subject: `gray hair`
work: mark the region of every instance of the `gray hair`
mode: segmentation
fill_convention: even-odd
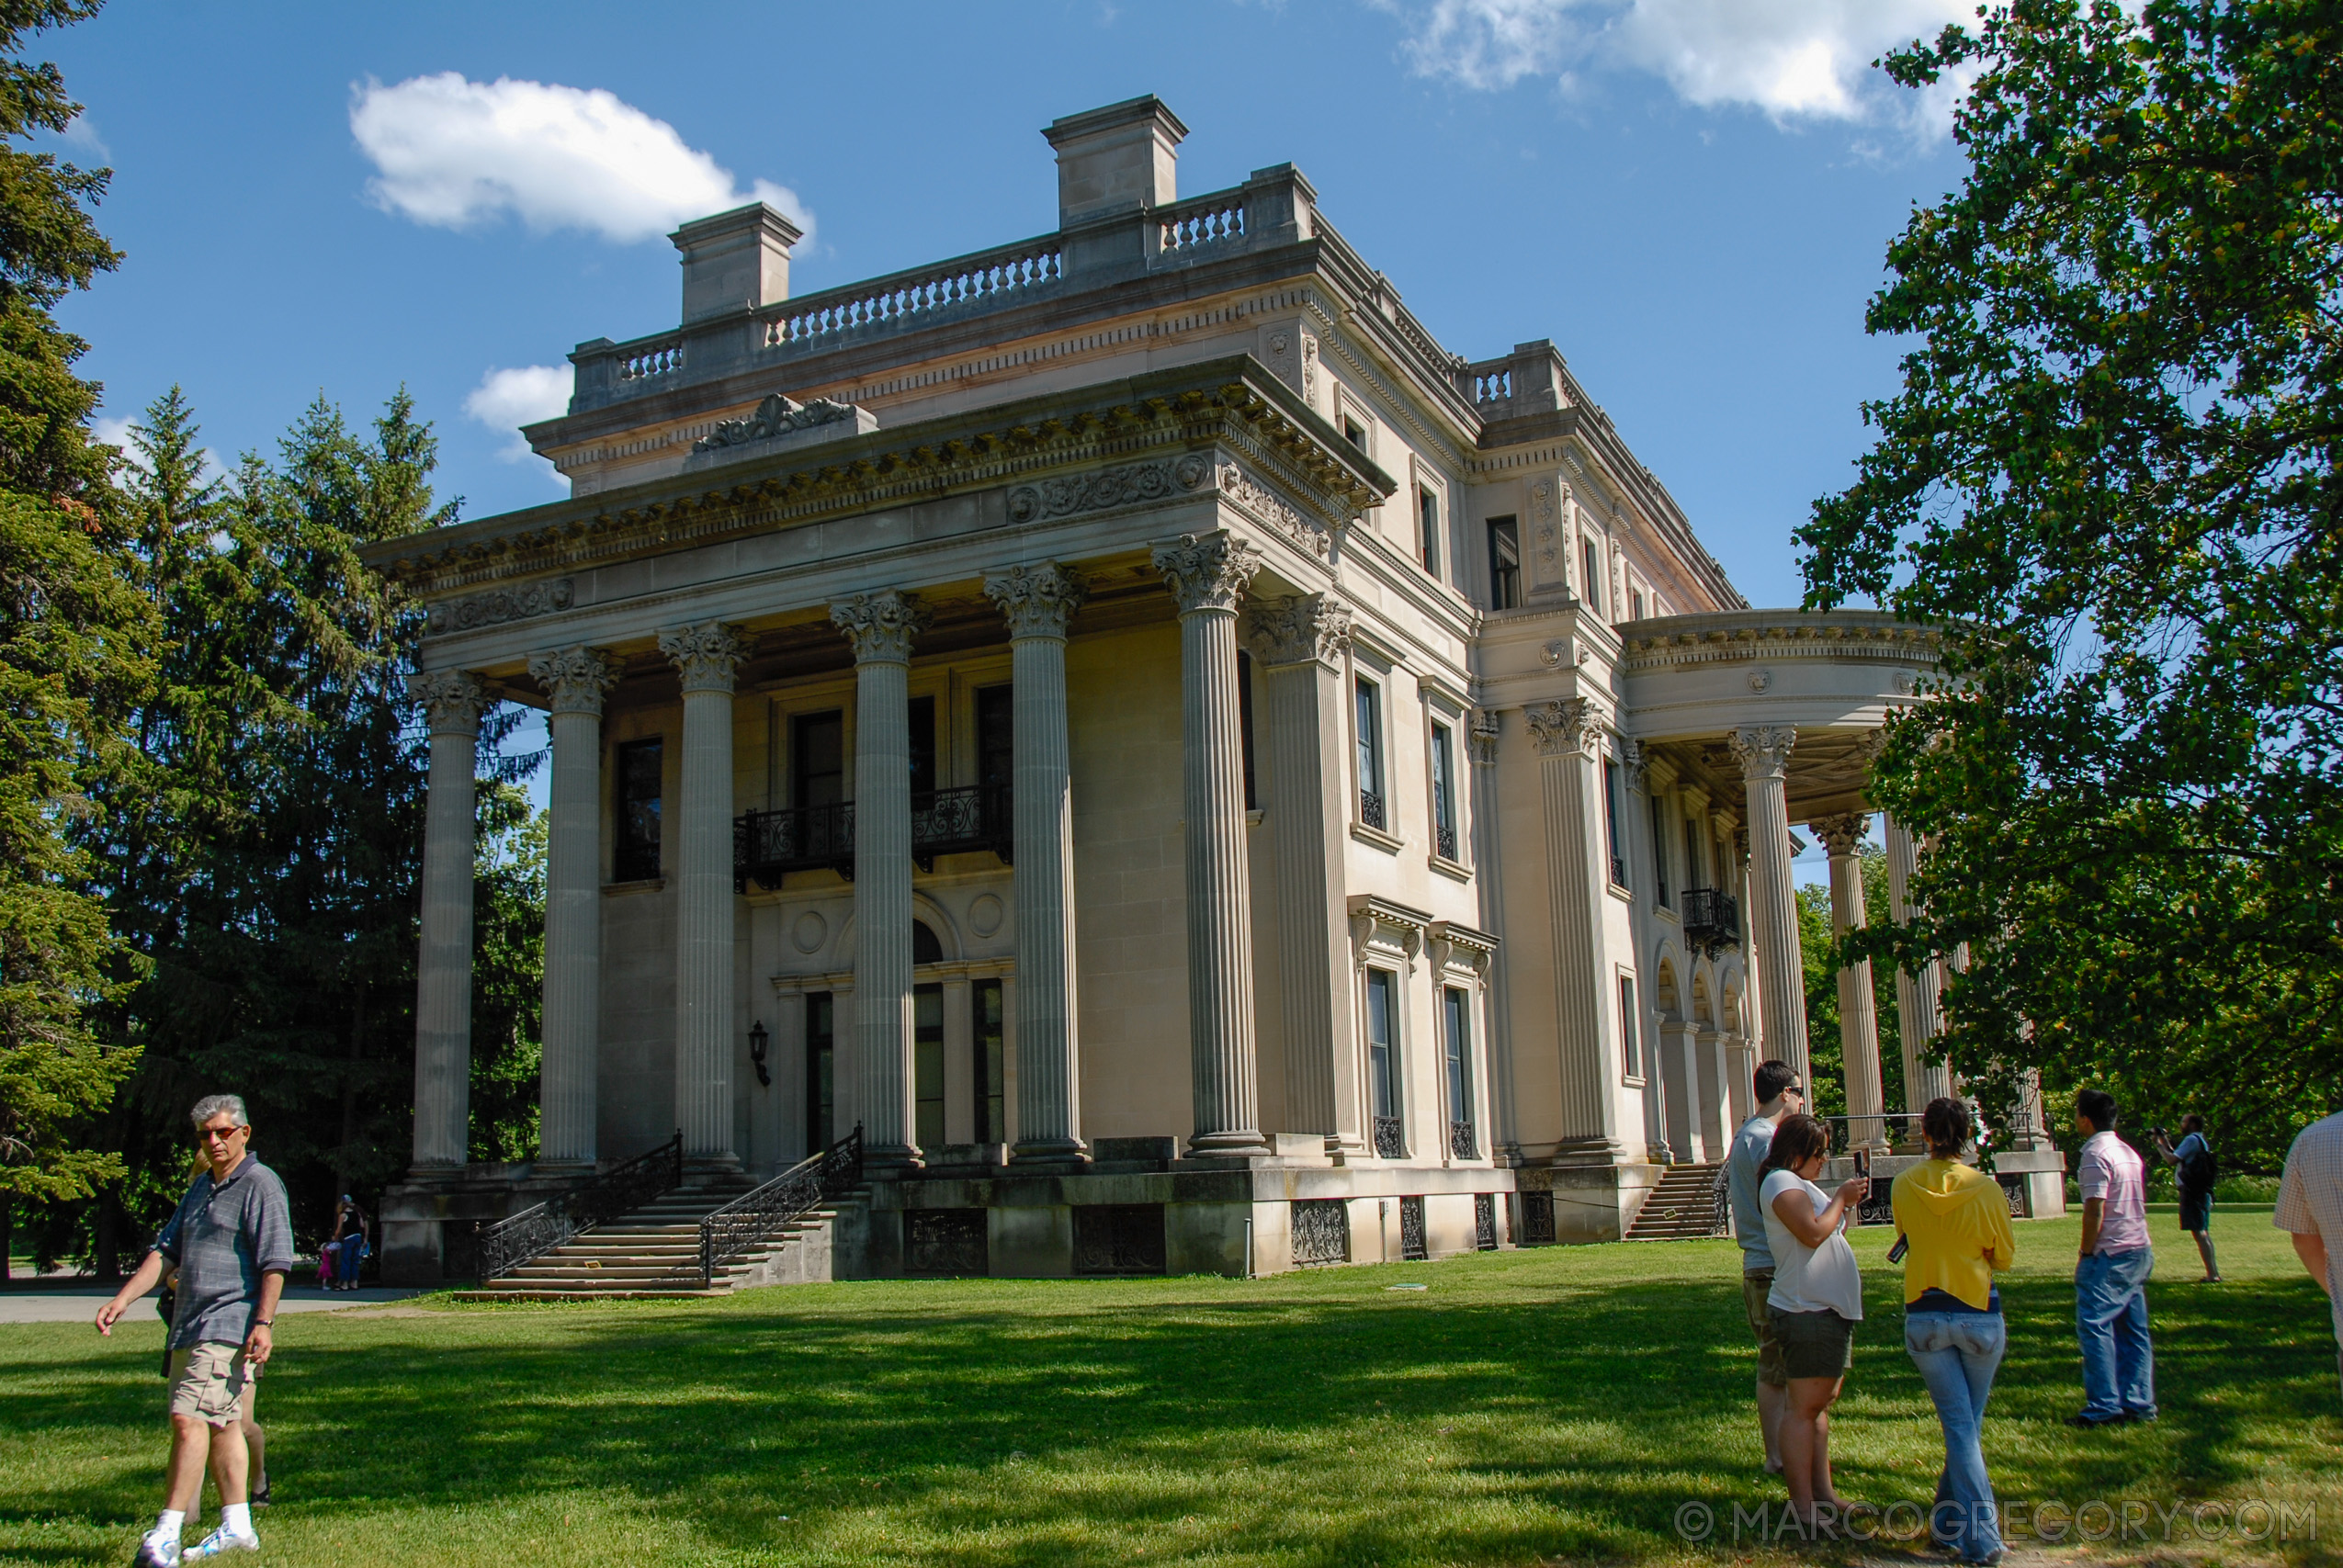
[[[250,1123],[244,1101],[240,1096],[230,1094],[218,1094],[205,1097],[197,1102],[190,1112],[190,1120],[195,1129],[201,1130],[205,1122],[224,1112],[232,1117],[235,1127],[248,1127]]]

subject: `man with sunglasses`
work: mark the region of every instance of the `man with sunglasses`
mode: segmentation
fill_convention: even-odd
[[[1788,1374],[1784,1348],[1773,1327],[1768,1300],[1776,1272],[1760,1201],[1760,1189],[1775,1130],[1786,1116],[1805,1111],[1805,1090],[1802,1077],[1785,1063],[1771,1059],[1757,1066],[1752,1080],[1757,1111],[1737,1133],[1727,1155],[1727,1184],[1734,1231],[1743,1254],[1745,1313],[1760,1350],[1755,1391],[1769,1473],[1784,1471],[1779,1434],[1788,1404]]]
[[[178,1563],[259,1548],[246,1492],[249,1456],[241,1425],[251,1385],[272,1353],[271,1325],[294,1257],[287,1194],[279,1178],[246,1153],[251,1130],[243,1101],[232,1094],[199,1100],[190,1114],[209,1168],[198,1176],[141,1267],[96,1315],[97,1329],[106,1336],[130,1305],[152,1290],[167,1266],[178,1266],[177,1303],[170,1334],[172,1446],[165,1506],[133,1559],[133,1568],[177,1568]],[[196,1546],[181,1551],[180,1530],[198,1500],[208,1458],[221,1500],[220,1527]]]

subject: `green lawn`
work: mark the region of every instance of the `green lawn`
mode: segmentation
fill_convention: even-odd
[[[1400,1564],[1721,1560],[1734,1553],[1683,1546],[1671,1525],[1681,1505],[1769,1502],[1748,1393],[1753,1368],[1728,1242],[1538,1250],[1244,1281],[856,1283],[763,1291],[718,1303],[408,1309],[286,1317],[263,1399],[279,1504],[262,1517],[266,1561],[288,1564],[1246,1563]],[[2325,1304],[2263,1211],[2229,1209],[2217,1221],[2229,1284],[2205,1287],[2168,1210],[2154,1217],[2165,1273],[2153,1290],[2164,1419],[2155,1427],[2079,1434],[2060,1423],[2079,1403],[2070,1325],[2073,1221],[2020,1225],[2021,1266],[2006,1290],[2013,1342],[1988,1424],[1988,1456],[2005,1498],[2277,1500],[2319,1509],[2326,1540],[2343,1539],[2343,1410]],[[164,1448],[156,1324],[142,1318],[107,1342],[81,1325],[0,1327],[0,1561],[119,1564],[152,1512]],[[1905,1356],[1885,1233],[1862,1232],[1872,1303],[1835,1435],[1843,1493],[1879,1503],[1928,1497],[1941,1450],[1925,1395]]]

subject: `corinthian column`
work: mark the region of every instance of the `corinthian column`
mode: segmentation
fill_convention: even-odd
[[[1931,1100],[1952,1095],[1952,1077],[1949,1062],[1934,1043],[1942,1032],[1942,976],[1938,961],[1930,961],[1917,973],[1899,968],[1897,977],[1901,1056],[1905,1071],[1906,1112],[1917,1117]],[[1915,911],[1910,899],[1910,885],[1917,873],[1917,846],[1909,830],[1891,815],[1886,821],[1886,849],[1892,918],[1900,925],[1909,924]]]
[[[1155,547],[1151,558],[1178,602],[1182,629],[1186,920],[1194,1133],[1189,1148],[1195,1154],[1251,1154],[1268,1146],[1258,1128],[1253,995],[1235,629],[1237,604],[1262,560],[1258,548],[1226,531],[1186,536]]]
[[[461,1170],[467,1162],[475,842],[475,759],[481,714],[492,699],[480,682],[463,671],[443,671],[417,676],[409,692],[424,708],[430,739],[418,958],[413,1161],[415,1168]]]
[[[1647,1036],[1642,1027],[1646,1015],[1656,1015],[1657,997],[1647,992],[1653,983],[1642,960],[1657,949],[1651,914],[1656,889],[1639,884],[1655,875],[1657,867],[1646,756],[1637,741],[1624,738],[1620,744],[1622,783],[1624,786],[1622,856],[1628,863],[1626,882],[1636,894],[1631,903],[1631,928],[1634,931],[1638,1016],[1620,1024],[1639,1042],[1640,1069],[1644,1077],[1645,1141],[1647,1160],[1672,1164],[1683,1152],[1671,1149],[1669,1133],[1671,1119],[1666,1075],[1660,1059],[1665,1051],[1655,1032]]]
[[[906,1168],[919,1164],[912,1093],[912,852],[907,671],[912,641],[928,618],[918,601],[898,591],[889,590],[852,596],[832,605],[832,618],[852,643],[856,662],[855,809],[855,1031],[861,1071],[861,1108],[866,1162],[880,1168]]]
[[[1791,726],[1739,728],[1730,739],[1745,777],[1749,852],[1750,930],[1757,948],[1754,965],[1759,982],[1761,1057],[1783,1060],[1804,1079],[1809,1071],[1802,962],[1789,842],[1785,779],[1787,761],[1797,735]]]
[[[600,719],[605,694],[613,682],[610,665],[597,651],[582,646],[540,654],[529,660],[529,672],[551,695],[549,733],[552,753],[549,804],[540,1102],[540,1166],[593,1166],[596,1160],[600,920]]]
[[[1250,608],[1249,639],[1257,664],[1265,671],[1272,761],[1267,813],[1275,863],[1287,1132],[1323,1134],[1339,1147],[1364,1148],[1356,1111],[1359,1103],[1343,884],[1345,830],[1341,660],[1351,640],[1353,613],[1330,594],[1255,601]]]
[[[1070,620],[1087,594],[1081,577],[1055,562],[1010,568],[983,584],[1009,624],[1013,661],[1013,893],[1018,986],[1014,1036],[1017,1042],[1019,1134],[1013,1155],[1018,1159],[1066,1158],[1086,1153],[1080,1135],[1078,1021],[1070,849],[1071,820],[1066,638]]]
[[[1838,985],[1844,1077],[1851,1145],[1885,1153],[1887,1147],[1876,1015],[1871,965],[1868,959],[1839,970]],[[1828,851],[1833,935],[1839,938],[1868,924],[1860,851],[1869,824],[1866,813],[1850,813],[1817,820],[1811,825]]]
[[[680,671],[684,707],[680,786],[676,994],[676,1106],[685,1157],[702,1168],[730,1169],[740,1164],[733,1145],[732,1047],[735,897],[732,879],[732,693],[742,645],[732,628],[718,621],[662,631],[658,645]]]
[[[1609,880],[1598,768],[1603,731],[1602,716],[1590,701],[1581,698],[1533,704],[1524,708],[1525,727],[1538,756],[1545,845],[1545,863],[1553,937],[1561,1118],[1556,1158],[1563,1163],[1613,1163],[1620,1154],[1611,1043],[1618,1037],[1604,1026],[1616,1010],[1602,964],[1602,926]]]

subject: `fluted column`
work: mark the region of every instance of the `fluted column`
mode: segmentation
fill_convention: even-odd
[[[736,667],[744,649],[732,628],[718,621],[662,631],[658,644],[680,672],[684,706],[678,823],[675,1106],[686,1159],[704,1168],[737,1168],[732,1093],[735,894],[732,874],[732,699]]]
[[[1681,1147],[1672,1149],[1667,1075],[1662,1068],[1657,1029],[1648,1034],[1642,1029],[1646,1017],[1657,1013],[1643,960],[1658,946],[1653,926],[1655,857],[1646,757],[1639,744],[1630,738],[1620,742],[1621,773],[1625,791],[1622,803],[1624,840],[1618,851],[1627,865],[1626,881],[1632,893],[1631,925],[1635,942],[1634,968],[1637,980],[1637,1017],[1621,1022],[1622,1032],[1631,1031],[1636,1040],[1644,1082],[1643,1101],[1647,1158],[1664,1165],[1687,1156]]]
[[[1194,1133],[1189,1149],[1195,1154],[1251,1154],[1268,1146],[1258,1126],[1254,1011],[1236,640],[1237,605],[1262,559],[1258,547],[1225,531],[1189,535],[1155,547],[1152,558],[1178,603],[1182,626],[1185,899]]]
[[[912,1091],[912,856],[908,687],[910,650],[928,615],[916,599],[896,590],[854,595],[831,606],[832,619],[851,641],[856,662],[855,795],[855,1037],[862,1077],[860,1105],[867,1163],[901,1168],[920,1163]]]
[[[1538,755],[1551,921],[1561,1097],[1558,1162],[1613,1164],[1620,1154],[1615,1101],[1615,1035],[1605,1026],[1617,1011],[1602,962],[1602,923],[1609,883],[1599,766],[1603,729],[1602,713],[1586,698],[1532,704],[1524,709],[1525,725]]]
[[[1917,973],[1899,968],[1896,978],[1899,1007],[1899,1032],[1907,1114],[1918,1115],[1931,1100],[1952,1094],[1950,1064],[1935,1043],[1942,1032],[1942,976],[1939,962],[1931,960]],[[1915,911],[1910,899],[1910,885],[1917,873],[1917,846],[1909,831],[1891,815],[1886,821],[1887,864],[1892,918],[1900,925],[1909,924]]]
[[[529,660],[529,672],[551,696],[549,732],[552,755],[549,795],[540,1087],[540,1166],[591,1166],[596,1161],[599,992],[601,716],[605,694],[614,681],[608,661],[594,649],[581,646],[540,654]]]
[[[1013,898],[1019,987],[1017,1035],[1021,1043],[1016,1159],[1060,1159],[1086,1153],[1080,1133],[1079,1044],[1071,841],[1070,765],[1065,642],[1069,623],[1087,593],[1081,575],[1055,562],[1012,568],[985,581],[984,588],[1009,623],[1012,648]]]
[[[1497,767],[1501,723],[1497,710],[1481,708],[1473,711],[1467,733],[1471,784],[1473,863],[1482,929],[1493,931],[1504,928],[1504,856],[1498,840]],[[1492,1110],[1492,1156],[1518,1156],[1519,1145],[1509,981],[1509,943],[1500,943],[1488,966],[1488,1098]]]
[[[475,760],[481,713],[492,699],[481,682],[463,671],[443,671],[417,676],[409,692],[424,708],[430,739],[418,959],[413,1161],[417,1168],[462,1169],[467,1161],[475,858]]]
[[[1267,812],[1276,874],[1282,1032],[1285,1066],[1286,1132],[1324,1134],[1339,1148],[1363,1149],[1352,986],[1343,896],[1344,837],[1346,831],[1342,659],[1351,638],[1353,613],[1330,594],[1257,601],[1250,606],[1248,636],[1257,666],[1264,671],[1272,761]]]
[[[1747,793],[1749,899],[1760,1018],[1759,1048],[1764,1058],[1783,1060],[1803,1077],[1808,1073],[1803,968],[1789,840],[1785,774],[1796,731],[1788,726],[1755,726],[1737,729],[1731,747],[1741,762]]]
[[[1887,1147],[1876,1013],[1871,964],[1867,959],[1838,971],[1838,987],[1846,1103],[1851,1145],[1885,1153]],[[1868,828],[1868,814],[1851,813],[1820,819],[1810,825],[1828,848],[1834,938],[1868,925],[1860,852]]]

